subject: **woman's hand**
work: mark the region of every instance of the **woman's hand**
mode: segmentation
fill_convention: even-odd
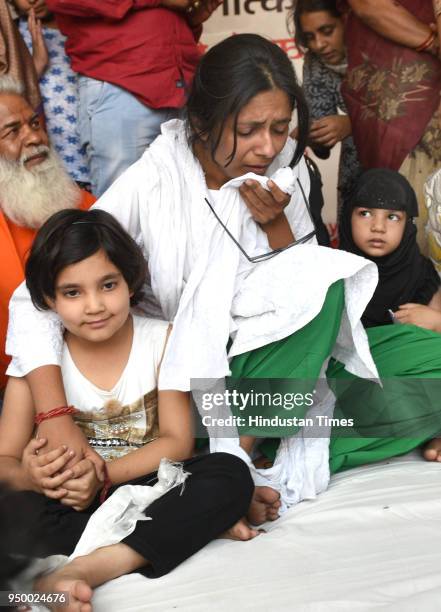
[[[282,215],[285,207],[289,204],[291,196],[285,193],[270,179],[267,184],[270,191],[265,190],[257,181],[247,179],[239,189],[241,195],[251,213],[254,220],[262,226],[275,220]]]
[[[61,446],[53,450],[43,454],[36,454],[39,450],[43,449],[47,441],[43,438],[38,439],[32,439],[26,446],[23,451],[21,462],[23,467],[34,486],[35,490],[52,499],[60,499],[68,492],[64,487],[64,483],[72,477],[72,470],[68,469],[64,469],[67,464],[72,458],[74,453],[65,446]]]
[[[352,133],[351,123],[349,117],[345,115],[331,115],[314,121],[312,122],[309,135],[311,140],[315,143],[331,148],[338,142],[340,142]]]
[[[63,487],[67,492],[61,500],[61,503],[72,507],[77,511],[81,511],[87,508],[95,498],[98,491],[102,488],[103,484],[98,478],[96,472],[94,464],[89,459],[84,459],[75,464],[71,469],[72,477],[64,482]]]
[[[292,232],[287,219],[284,213],[284,209],[290,202],[291,196],[285,193],[270,179],[267,184],[270,191],[265,190],[257,181],[247,179],[241,186],[239,190],[253,218],[261,227],[267,235],[268,243],[272,249],[278,249],[283,248],[294,242],[295,238]]]
[[[433,331],[441,332],[441,312],[438,311],[428,306],[412,303],[407,303],[400,306],[398,311],[393,314],[400,323],[411,324]]]

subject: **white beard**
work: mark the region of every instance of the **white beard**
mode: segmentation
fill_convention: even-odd
[[[81,193],[77,186],[67,173],[53,150],[41,144],[31,153],[34,155],[39,152],[49,152],[46,160],[29,169],[24,166],[25,157],[19,161],[11,161],[0,158],[0,206],[6,216],[17,225],[32,228],[38,228],[52,215],[60,210],[78,207]]]

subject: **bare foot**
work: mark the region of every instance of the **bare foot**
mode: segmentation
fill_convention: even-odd
[[[247,516],[249,522],[253,525],[259,525],[267,521],[272,521],[277,519],[279,515],[279,509],[281,505],[280,498],[280,494],[275,490],[269,487],[256,487]]]
[[[250,540],[259,535],[259,531],[251,528],[248,524],[244,518],[242,518],[233,526],[222,534],[219,538],[222,539],[228,539],[244,541]]]
[[[48,607],[55,612],[92,612],[92,608],[91,601],[93,592],[87,581],[86,576],[76,568],[73,561],[66,568],[62,568],[51,573],[40,577],[34,584],[34,590],[41,592],[53,593],[65,592],[68,596],[68,602],[58,606],[54,603]]]
[[[424,448],[423,453],[424,458],[428,461],[436,461],[441,462],[441,438],[434,438],[426,444]]]

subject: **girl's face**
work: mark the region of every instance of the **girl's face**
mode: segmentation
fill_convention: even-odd
[[[233,115],[227,118],[217,150],[213,161],[208,143],[198,142],[195,146],[195,152],[204,170],[208,187],[214,189],[218,189],[229,180],[251,172],[261,175],[265,174],[269,166],[285,145],[288,135],[288,130],[292,112],[290,101],[286,93],[279,89],[273,89],[256,95],[239,113],[238,117],[236,139],[237,137],[236,150],[233,160],[228,163],[234,144],[234,120]]]
[[[366,255],[372,257],[382,257],[388,255],[397,249],[402,239],[407,219],[407,214],[403,211],[390,210],[374,208],[357,207],[353,210],[351,219],[352,237],[355,244]]]
[[[308,49],[320,57],[325,64],[336,65],[342,63],[345,57],[344,30],[342,19],[334,16],[328,11],[304,12],[300,17],[300,22],[306,44]]]
[[[56,280],[55,299],[49,301],[50,307],[58,313],[66,329],[73,335],[88,342],[105,342],[119,332],[129,320],[130,301],[131,293],[127,284],[122,274],[108,258],[102,249],[93,255],[77,263],[69,265],[61,271]]]

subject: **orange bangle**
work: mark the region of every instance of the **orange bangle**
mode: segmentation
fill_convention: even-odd
[[[430,47],[433,43],[435,39],[436,35],[435,32],[431,31],[430,35],[428,37],[422,44],[415,48],[415,51],[420,52],[424,51]]]

